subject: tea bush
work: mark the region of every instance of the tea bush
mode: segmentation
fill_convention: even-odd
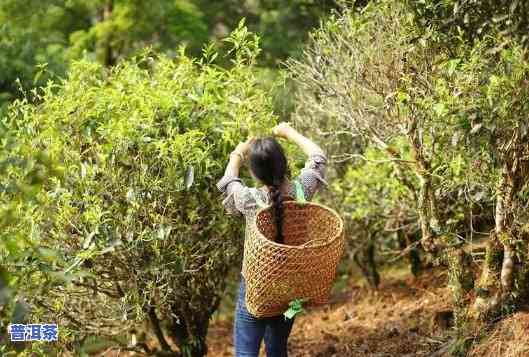
[[[34,105],[20,102],[10,110],[9,124],[20,142],[19,155],[29,155],[37,148],[61,164],[64,178],[50,180],[39,195],[46,213],[32,218],[32,238],[45,248],[58,250],[50,259],[33,262],[33,275],[21,284],[32,296],[26,296],[32,309],[33,320],[55,321],[60,325],[63,348],[73,348],[87,335],[118,336],[148,318],[163,350],[172,350],[163,335],[171,335],[183,356],[198,356],[206,353],[205,338],[211,314],[216,310],[223,292],[227,272],[239,264],[243,224],[234,224],[225,219],[215,182],[222,176],[228,155],[237,142],[251,135],[263,133],[275,123],[271,100],[256,84],[253,68],[258,51],[258,39],[241,26],[226,40],[232,47],[230,69],[215,66],[216,52],[207,46],[201,59],[191,59],[181,50],[175,60],[161,56],[155,58],[148,53],[108,70],[96,63],[80,62],[73,64],[68,78],[34,92],[40,104]]]
[[[0,353],[5,354],[8,337],[7,324],[21,321],[26,317],[28,310],[27,304],[18,294],[18,287],[21,281],[37,267],[25,263],[32,262],[35,258],[46,259],[51,252],[39,246],[32,237],[33,218],[41,212],[40,202],[36,198],[39,191],[46,182],[52,177],[59,177],[60,173],[55,170],[52,162],[41,152],[33,152],[32,156],[24,158],[16,154],[18,143],[11,137],[11,133],[0,121],[0,347]]]
[[[289,68],[299,88],[294,119],[332,139],[325,144],[336,160],[350,163],[338,165],[333,172],[343,183],[337,185],[346,193],[343,203],[348,219],[353,222],[358,211],[365,218],[378,214],[377,224],[362,231],[363,236],[383,235],[376,226],[391,227],[396,217],[388,213],[394,207],[404,207],[409,226],[420,228],[421,243],[432,262],[445,267],[453,297],[455,323],[458,333],[463,333],[468,324],[515,309],[527,296],[527,204],[528,146],[527,99],[529,75],[524,40],[493,26],[475,38],[469,38],[465,28],[455,27],[453,32],[443,32],[442,27],[421,22],[415,9],[409,7],[410,1],[381,1],[369,3],[361,12],[348,10],[324,23],[315,33],[301,60],[289,62]],[[485,260],[468,254],[475,239],[479,239],[486,248]],[[367,162],[386,161],[388,166],[359,165],[358,157]],[[443,8],[439,1],[416,1],[438,9]],[[404,195],[394,195],[394,187],[402,187]],[[368,188],[366,193],[354,186],[359,183]],[[521,2],[512,2],[511,11],[521,6]],[[373,149],[383,157],[372,159]],[[477,265],[481,270],[481,276],[472,270]],[[481,277],[474,287],[474,274]],[[387,191],[382,196],[376,193],[382,188]],[[392,185],[391,178],[399,180],[397,186]],[[499,12],[507,10],[504,2]],[[454,5],[456,0],[442,3]],[[393,202],[383,202],[387,198],[393,198]]]

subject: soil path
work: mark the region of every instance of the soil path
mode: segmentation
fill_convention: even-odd
[[[387,278],[376,292],[363,287],[352,285],[347,292],[332,297],[331,304],[323,308],[313,310],[297,319],[289,343],[289,356],[294,357],[370,356],[374,357],[415,356],[430,356],[442,349],[448,339],[449,329],[451,324],[450,293],[445,284],[446,276],[441,272],[431,271],[419,279],[407,278]],[[212,324],[208,338],[210,352],[208,356],[218,357],[233,356],[232,326],[230,322],[220,322]]]

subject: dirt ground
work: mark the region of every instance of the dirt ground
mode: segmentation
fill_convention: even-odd
[[[494,356],[511,357],[529,357],[529,311],[520,311],[502,320],[486,333],[486,337],[482,339],[479,343],[474,346],[468,357]]]
[[[395,271],[390,274],[385,273],[383,281],[377,292],[360,285],[354,280],[346,283],[347,288],[343,292],[334,294],[329,305],[321,308],[313,309],[297,318],[289,343],[289,357],[338,357],[359,356],[373,357],[420,356],[437,357],[450,356],[449,351],[453,348],[451,300],[450,292],[446,285],[446,274],[442,271],[427,271],[421,278],[413,279],[407,272]],[[529,357],[529,310],[525,309],[505,318],[487,328],[481,329],[473,338],[474,342],[466,357]],[[232,335],[232,320],[225,318],[215,318],[210,327],[208,337],[209,357],[230,357],[234,355]],[[133,356],[138,355],[133,353],[111,352],[107,350],[97,356]],[[156,347],[155,338],[149,340],[149,347]],[[223,310],[230,310],[234,306],[228,306]],[[231,295],[226,301],[234,300]],[[260,356],[265,356],[263,349]]]
[[[412,356],[431,356],[443,348],[449,338],[449,328],[451,324],[450,295],[445,283],[446,277],[441,273],[432,272],[419,279],[407,278],[386,278],[377,291],[372,291],[365,287],[352,284],[349,290],[333,297],[329,306],[312,310],[306,314],[298,317],[289,341],[289,356],[294,357],[371,356],[375,357]],[[209,350],[208,356],[221,357],[233,356],[232,325],[228,320],[212,324],[208,338]]]

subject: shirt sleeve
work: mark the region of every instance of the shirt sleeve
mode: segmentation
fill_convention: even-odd
[[[325,180],[326,169],[327,159],[325,155],[321,152],[310,155],[305,164],[305,167],[301,171],[297,179],[298,179],[302,186],[304,191],[305,197],[307,200],[311,200],[316,192],[318,192],[323,186],[328,184]]]
[[[255,210],[257,205],[249,187],[245,186],[241,179],[239,177],[226,175],[217,182],[217,187],[222,193],[224,198],[222,204],[229,215],[245,215],[252,210]]]

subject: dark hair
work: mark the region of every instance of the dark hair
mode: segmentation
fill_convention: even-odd
[[[280,189],[287,175],[288,169],[287,160],[282,147],[275,138],[269,137],[254,140],[251,145],[249,158],[250,168],[255,177],[269,187],[274,211],[274,216],[277,229],[277,243],[284,243],[284,239],[282,231],[283,215],[283,197]]]

